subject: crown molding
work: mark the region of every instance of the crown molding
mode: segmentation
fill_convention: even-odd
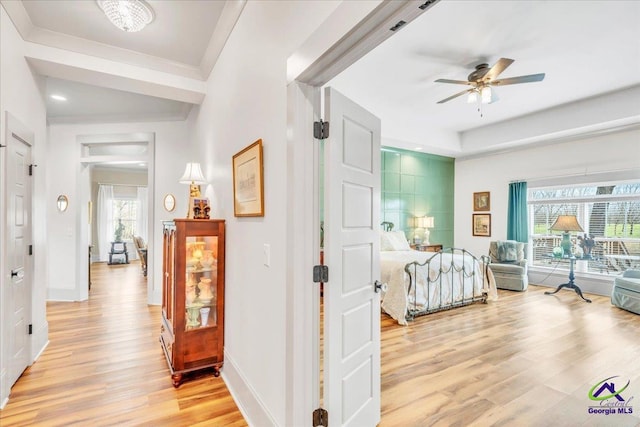
[[[205,80],[208,78],[236,24],[246,4],[247,0],[227,0],[218,21],[215,26],[214,30],[204,54],[199,67],[201,75]]]

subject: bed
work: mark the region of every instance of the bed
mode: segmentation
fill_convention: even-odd
[[[446,248],[438,252],[423,252],[410,249],[402,231],[381,232],[381,251],[380,255],[381,281],[387,285],[382,297],[382,309],[401,325],[406,325],[408,320],[412,320],[418,316],[480,302],[484,303],[497,297],[495,285],[489,266],[489,257],[483,256],[479,259],[465,249]]]

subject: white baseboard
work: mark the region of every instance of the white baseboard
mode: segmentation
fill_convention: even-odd
[[[65,289],[47,288],[47,301],[54,301],[67,302],[78,301],[77,289]]]
[[[225,359],[221,375],[236,404],[249,426],[278,426],[274,418],[257,395],[233,360],[225,349],[224,354]]]
[[[150,305],[161,305],[162,299],[162,295],[161,290],[155,290],[155,288],[151,294],[151,300],[147,303]]]
[[[8,402],[9,394],[9,389],[8,385],[7,372],[4,368],[0,373],[0,411],[4,408]]]
[[[32,352],[32,359],[31,363],[35,362],[45,350],[49,343],[48,336],[48,322],[45,321],[41,327],[34,331],[32,338],[31,346]]]

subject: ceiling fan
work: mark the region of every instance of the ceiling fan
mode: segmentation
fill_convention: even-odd
[[[455,94],[438,102],[438,104],[442,104],[462,95],[469,93],[468,102],[474,102],[479,99],[484,103],[490,103],[497,100],[491,89],[492,86],[501,86],[541,81],[546,77],[544,73],[499,79],[498,76],[509,66],[515,61],[513,59],[505,58],[500,58],[490,69],[487,63],[478,64],[475,69],[468,77],[468,81],[445,79],[438,79],[434,82],[444,83],[461,84],[471,86],[470,88]]]

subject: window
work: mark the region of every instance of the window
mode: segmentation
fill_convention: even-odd
[[[112,203],[114,227],[114,232],[116,240],[131,240],[136,233],[137,204],[137,200],[133,199],[113,199]]]
[[[640,183],[610,183],[599,185],[586,185],[549,188],[530,188],[528,197],[533,265],[568,269],[568,263],[559,262],[552,256],[554,248],[559,247],[563,232],[549,230],[558,215],[575,215],[584,232],[572,232],[573,253],[580,257],[584,252],[584,238],[588,236],[594,239],[595,245],[592,250],[592,260],[575,267],[581,271],[602,274],[617,274],[629,268],[640,268]]]

